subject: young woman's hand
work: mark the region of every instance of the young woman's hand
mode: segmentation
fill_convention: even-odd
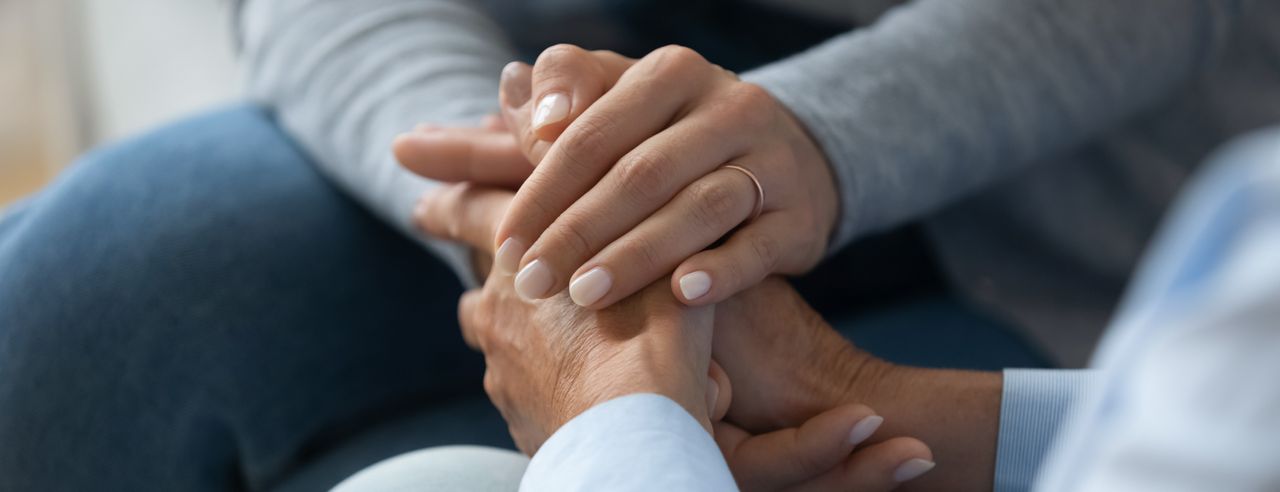
[[[833,178],[822,152],[790,112],[763,89],[741,80],[685,47],[664,47],[639,60],[562,45],[544,51],[533,67],[528,91],[513,82],[525,68],[510,66],[503,87],[507,122],[523,152],[536,164],[497,231],[497,267],[516,274],[516,292],[528,299],[546,298],[568,288],[574,303],[600,309],[628,296],[674,269],[670,283],[678,299],[693,306],[717,302],[759,282],[770,273],[797,274],[808,270],[822,258],[836,220],[838,200]]]

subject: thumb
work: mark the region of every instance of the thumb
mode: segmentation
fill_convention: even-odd
[[[714,358],[710,363],[708,370],[708,409],[711,422],[721,421],[727,413],[732,399],[732,386],[728,375]]]

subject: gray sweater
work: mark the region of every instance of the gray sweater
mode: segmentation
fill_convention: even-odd
[[[886,0],[771,0],[809,15],[834,16],[869,27],[849,32],[800,54],[742,75],[770,91],[808,126],[833,165],[841,196],[841,218],[832,251],[868,234],[909,221],[923,221],[929,238],[954,284],[968,297],[1020,328],[1064,365],[1083,364],[1167,204],[1208,152],[1233,136],[1280,121],[1280,2],[1235,0],[919,0],[890,10]],[[252,0],[240,12],[248,90],[254,98],[275,107],[283,124],[330,178],[388,222],[412,235],[409,215],[417,196],[434,184],[401,171],[387,150],[392,137],[420,122],[469,124],[496,110],[497,73],[515,54],[507,36],[547,20],[568,19],[555,36],[581,43],[608,38],[607,30],[584,21],[598,2],[586,0],[530,0],[518,3],[525,17],[502,16],[502,0]],[[454,246],[426,239],[425,244],[465,272],[464,254]]]

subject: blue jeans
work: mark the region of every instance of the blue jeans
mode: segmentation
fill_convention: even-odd
[[[86,155],[49,187],[0,218],[0,490],[317,490],[381,459],[415,449],[452,443],[511,447],[503,421],[481,394],[483,359],[463,346],[454,311],[461,288],[447,267],[361,209],[323,179],[263,109],[240,106],[191,119]],[[984,368],[1042,365],[1031,349],[991,321],[944,294],[909,300],[904,306],[835,320],[866,348],[892,360],[929,365]]]

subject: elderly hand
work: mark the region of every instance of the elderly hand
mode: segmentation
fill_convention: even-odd
[[[808,270],[822,258],[837,215],[837,193],[823,153],[791,114],[760,87],[742,81],[686,48],[666,46],[637,61],[609,52],[588,52],[565,44],[547,49],[532,68],[515,63],[504,70],[503,105],[520,151],[537,165],[522,186],[496,234],[498,268],[517,274],[516,291],[528,300],[546,298],[568,288],[574,303],[600,309],[619,301],[673,270],[670,284],[678,299],[691,306],[715,303],[759,282],[770,273],[796,274]],[[480,175],[461,176],[455,173],[425,173],[437,179],[509,184],[530,170],[517,164],[489,166]],[[428,161],[437,157],[409,138],[397,143],[397,156],[412,169],[432,168]],[[500,142],[490,134],[491,143],[467,147],[469,158],[498,155],[512,162],[511,139]],[[727,236],[722,245],[706,249]]]
[[[915,439],[897,438],[857,448],[874,434],[882,419],[866,406],[855,404],[835,405],[787,428],[754,434],[720,420],[731,403],[730,382],[711,360],[711,307],[688,308],[677,301],[663,283],[657,283],[605,310],[585,310],[574,305],[562,294],[540,302],[526,302],[512,292],[511,278],[495,270],[482,290],[469,292],[460,304],[460,314],[466,341],[486,354],[485,388],[510,425],[519,448],[531,454],[562,424],[594,405],[629,393],[654,392],[674,399],[711,430],[740,486],[747,490],[854,488],[867,491],[890,490],[900,483],[903,463],[928,461],[929,449]],[[508,192],[462,185],[428,195],[419,211],[420,223],[429,233],[469,243],[484,255],[492,253],[491,233],[513,196]]]
[[[482,289],[466,293],[459,304],[459,316],[466,342],[486,355],[485,389],[508,422],[518,447],[532,454],[551,433],[574,416],[599,403],[628,394],[645,392],[665,395],[683,406],[710,431],[711,421],[706,387],[709,373],[712,307],[689,308],[675,301],[665,289],[649,289],[608,310],[595,311],[580,309],[561,295],[536,304],[522,301],[512,292],[510,279],[495,271]],[[433,197],[423,211],[428,230],[439,235],[489,245],[493,225],[511,197],[509,192],[460,185]]]

